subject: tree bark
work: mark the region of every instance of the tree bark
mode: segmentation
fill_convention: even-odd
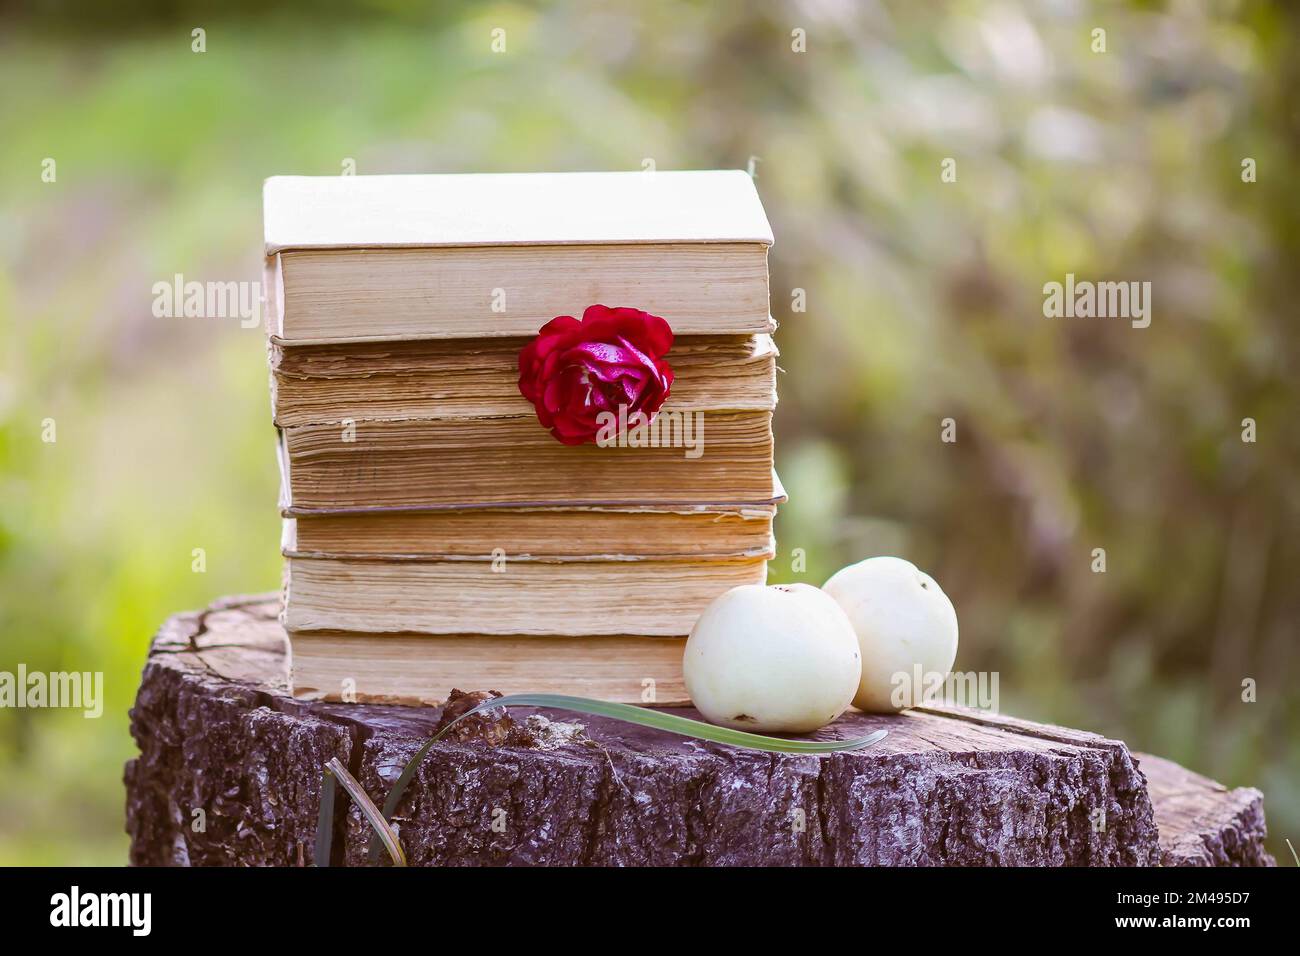
[[[1194,773],[1168,760],[1150,755],[1138,754],[1160,830],[1161,866],[1272,866],[1276,863],[1264,847],[1266,831],[1261,791],[1253,788],[1230,789],[1210,779]]]
[[[890,736],[866,751],[818,756],[770,754],[731,749],[601,718],[514,708],[431,748],[393,819],[412,865],[1269,865],[1259,791],[1229,790],[1156,757],[1135,758],[1122,743],[1091,734],[972,711],[924,708],[893,716],[847,714],[828,731],[836,736],[857,736],[885,727]],[[131,860],[136,865],[307,865],[312,857],[322,768],[337,756],[380,805],[402,768],[439,723],[440,709],[298,701],[287,692],[287,645],[274,594],[223,599],[204,611],[170,618],[153,643],[131,720],[140,755],[125,767]],[[356,809],[340,796],[335,819],[334,862],[363,866],[371,831]]]

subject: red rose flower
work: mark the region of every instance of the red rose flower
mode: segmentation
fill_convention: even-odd
[[[674,373],[663,357],[672,345],[674,335],[666,320],[632,308],[610,308],[594,304],[585,310],[582,320],[566,315],[551,319],[519,354],[519,390],[534,405],[539,422],[564,444],[578,445],[595,440],[603,422],[602,411],[618,416],[620,406],[626,406],[625,421],[639,411],[651,422],[670,393]]]

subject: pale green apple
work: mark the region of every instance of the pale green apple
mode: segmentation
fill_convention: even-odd
[[[860,683],[852,702],[857,708],[872,712],[894,712],[905,706],[919,704],[935,687],[930,675],[947,676],[954,662],[958,644],[958,620],[952,603],[934,579],[906,560],[894,557],[874,557],[849,566],[832,576],[823,589],[842,606],[856,633],[862,657]],[[914,686],[916,674],[923,674],[923,687]]]
[[[701,613],[686,644],[683,665],[686,687],[697,709],[714,724],[758,732],[810,732],[829,724],[847,709],[858,687],[860,671],[859,644],[847,617],[834,600],[812,585],[740,585],[719,596]]]

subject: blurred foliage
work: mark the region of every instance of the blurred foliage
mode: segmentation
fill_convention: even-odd
[[[1244,3],[959,2],[943,5],[822,0],[800,4],[441,4],[226,6],[219,19],[193,5],[35,3],[0,29],[0,342],[0,668],[105,670],[108,697],[102,720],[56,711],[0,710],[0,862],[123,862],[121,765],[133,752],[126,719],[151,631],[169,614],[229,592],[273,589],[279,580],[276,486],[261,335],[226,319],[154,319],[150,286],[177,273],[200,280],[260,279],[260,180],[274,173],[336,174],[349,156],[361,172],[605,169],[741,167],[757,156],[757,182],[773,223],[772,294],[785,373],[777,425],[779,463],[792,500],[779,519],[774,579],[821,581],[842,564],[876,553],[900,553],[932,572],[956,602],[963,632],[957,668],[1000,670],[1003,710],[1100,731],[1224,781],[1264,789],[1275,853],[1300,832],[1300,663],[1294,630],[1300,616],[1295,367],[1300,338],[1291,283],[1300,248],[1296,160],[1300,14],[1284,5]],[[1065,276],[1152,281],[1155,318],[1145,331],[1118,320],[1044,319],[1041,286]],[[1244,417],[1258,420],[1258,443],[1239,440]],[[1242,157],[1258,162],[1259,182],[1241,182]],[[940,182],[943,158],[957,159],[957,183]],[[956,419],[958,441],[940,442],[942,418]],[[1107,53],[1090,51],[1093,28],[1107,29]],[[506,28],[507,53],[489,50],[494,27]],[[190,52],[195,26],[207,30],[207,53]],[[1258,702],[1240,701],[1245,677],[1258,680]],[[57,183],[41,182],[43,158],[57,160]],[[1090,571],[1095,547],[1107,549],[1107,573]],[[791,51],[791,29],[807,31],[807,53]],[[808,311],[791,314],[793,289],[806,290]],[[793,572],[791,548],[807,551],[808,571]],[[190,570],[196,547],[207,550],[206,574]],[[41,442],[44,419],[56,420],[57,442]]]

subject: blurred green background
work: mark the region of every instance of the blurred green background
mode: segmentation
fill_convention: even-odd
[[[231,319],[156,319],[150,309],[157,280],[260,280],[260,181],[272,173],[337,174],[351,157],[359,173],[600,169],[754,167],[777,239],[770,266],[783,360],[776,447],[791,503],[780,515],[773,579],[821,582],[840,565],[877,552],[903,554],[934,574],[954,600],[961,622],[960,670],[999,670],[1003,711],[1106,733],[1226,782],[1264,790],[1273,852],[1290,863],[1283,836],[1300,837],[1300,588],[1297,267],[1300,15],[1283,4],[1054,2],[654,4],[404,4],[227,4],[219,19],[182,4],[119,3],[76,15],[52,2],[0,22],[0,670],[105,670],[108,700],[102,720],[59,711],[0,710],[0,863],[125,863],[121,766],[134,752],[126,721],[151,633],[166,616],[225,593],[274,589],[279,581],[277,491],[262,334]],[[1044,319],[1042,285],[1065,277],[1152,281],[1153,324],[1140,331],[1122,321]],[[1242,418],[1258,421],[1258,442],[1241,442]],[[940,442],[942,418],[956,420],[957,442]],[[957,182],[941,183],[941,161],[956,159]],[[1257,702],[1241,701],[1242,679],[1258,681]],[[1258,182],[1241,181],[1244,157],[1257,161]],[[1107,573],[1091,572],[1096,547],[1107,549]],[[206,53],[191,52],[193,28],[206,30]],[[191,571],[193,548],[206,549],[206,573]],[[41,181],[43,159],[56,160],[57,181]],[[44,419],[56,420],[57,442],[42,442]],[[793,289],[805,290],[807,312],[792,312]],[[793,571],[792,549],[807,552],[807,572]],[[491,52],[496,27],[506,29],[506,52]],[[1106,53],[1091,50],[1096,27],[1106,29]],[[806,31],[806,53],[792,50],[794,28]]]

